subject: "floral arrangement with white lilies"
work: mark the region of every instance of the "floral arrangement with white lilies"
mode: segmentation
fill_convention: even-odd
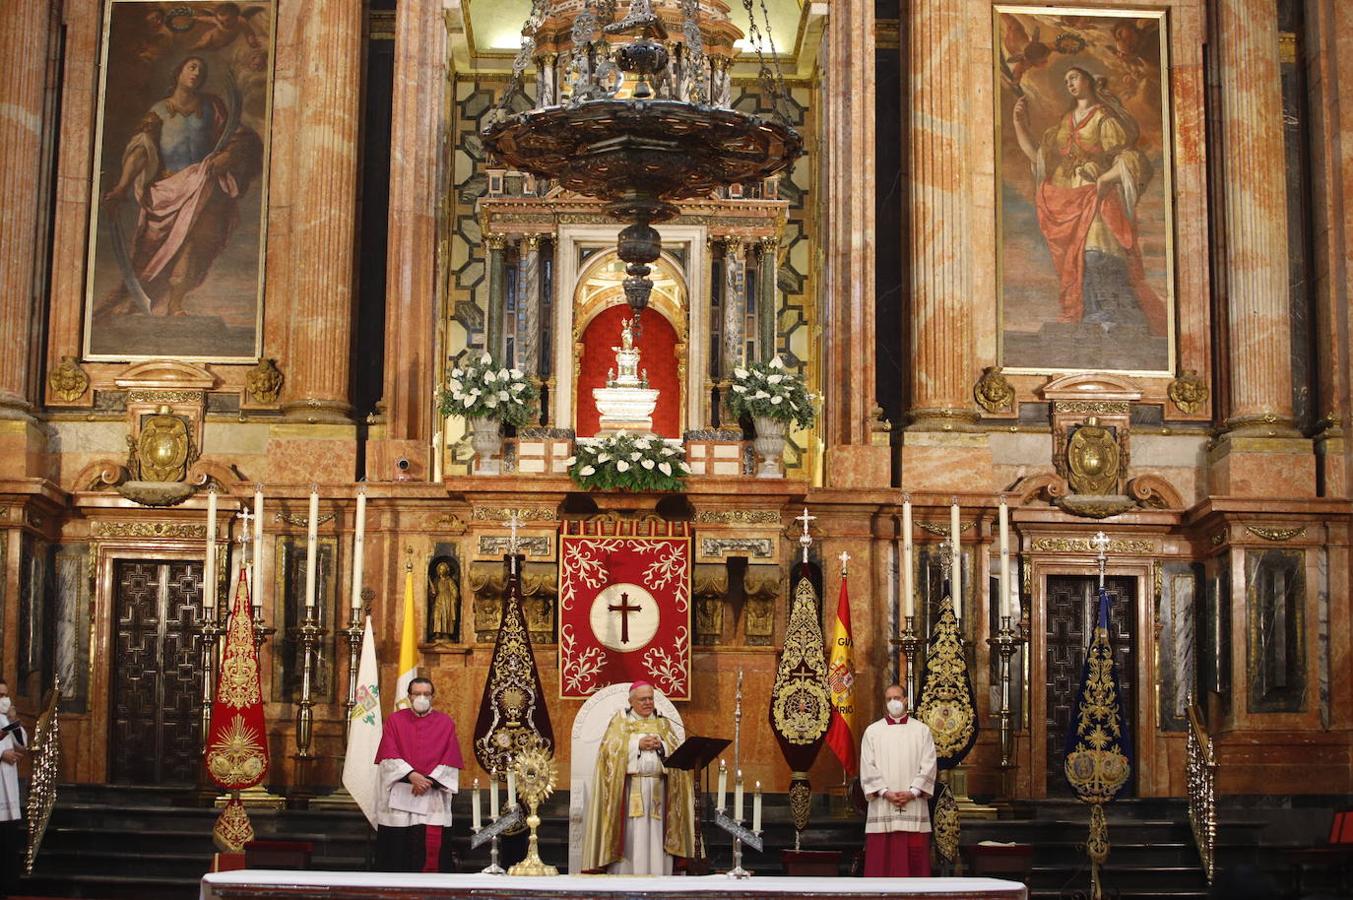
[[[683,459],[684,451],[651,434],[632,434],[621,431],[578,444],[576,455],[566,461],[570,475],[576,484],[585,489],[617,489],[633,491],[673,491],[682,489],[684,477],[690,472]]]
[[[797,425],[800,429],[811,426],[815,417],[812,395],[808,392],[800,375],[786,370],[783,362],[777,354],[767,363],[755,363],[734,369],[728,404],[736,416],[762,417]]]
[[[485,419],[513,426],[523,426],[533,419],[537,390],[528,377],[519,369],[502,367],[496,364],[488,352],[452,369],[446,388],[440,392],[440,410],[443,416],[460,416],[468,419]]]

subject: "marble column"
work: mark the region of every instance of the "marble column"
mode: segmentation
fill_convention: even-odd
[[[1222,156],[1225,241],[1223,284],[1227,302],[1228,409],[1225,434],[1208,450],[1209,488],[1214,494],[1241,497],[1310,497],[1317,491],[1312,443],[1296,431],[1293,420],[1285,160],[1277,19],[1272,4],[1261,0],[1216,0],[1213,23],[1218,60],[1221,131],[1217,145]]]
[[[1269,0],[1217,0],[1221,134],[1217,146],[1222,156],[1226,235],[1225,282],[1228,300],[1228,335],[1230,400],[1227,424],[1232,431],[1267,435],[1292,429],[1292,412],[1285,165],[1277,17]]]
[[[875,176],[875,16],[873,0],[842,0],[831,5],[826,22],[823,151],[825,169],[822,194],[826,208],[824,322],[825,365],[822,378],[825,397],[822,432],[826,442],[825,480],[833,488],[886,487],[891,477],[886,434],[882,446],[873,446],[876,411],[875,380],[874,195],[861,186],[872,184]]]
[[[384,381],[383,390],[389,439],[428,442],[435,428],[432,395],[437,364],[435,342],[438,311],[438,231],[439,164],[449,41],[440,3],[407,3],[397,6],[395,29],[395,64],[391,139]]]
[[[541,332],[541,278],[540,235],[532,234],[524,237],[520,277],[520,286],[518,302],[518,321],[522,324],[517,333],[516,349],[517,367],[529,374],[538,376],[540,372]]]
[[[48,70],[50,11],[46,0],[12,0],[0,6],[0,46],[7,48],[0,55],[0,160],[0,249],[6,257],[0,270],[0,355],[0,418],[27,419],[30,412],[30,342],[33,336],[35,268],[42,236],[38,233],[42,207],[49,199],[38,195],[33,186],[45,183],[39,172],[42,161],[44,106]]]
[[[1345,261],[1353,257],[1353,172],[1353,158],[1346,152],[1344,135],[1353,133],[1353,105],[1339,100],[1353,90],[1353,5],[1336,0],[1306,0],[1304,45],[1310,121],[1313,208],[1314,286],[1316,294],[1317,378],[1323,428],[1315,440],[1325,496],[1345,497],[1350,484],[1348,451],[1353,450],[1353,443],[1345,440],[1344,430],[1348,427],[1350,366],[1348,297],[1353,293],[1353,278]]]
[[[488,254],[488,292],[485,322],[484,349],[493,355],[496,360],[504,360],[504,315],[507,268],[506,254],[507,240],[505,236],[500,234],[489,234],[485,237]]]
[[[971,113],[964,27],[968,4],[962,0],[912,0],[908,32],[909,131],[911,282],[912,307],[910,322],[913,379],[909,427],[924,430],[951,430],[955,424],[978,421],[971,394],[974,375],[971,269],[974,263],[970,242],[970,181],[966,119]]]
[[[778,334],[778,256],[779,240],[775,237],[765,237],[759,242],[758,251],[760,255],[758,299],[758,338],[762,362],[768,362],[777,354]]]
[[[309,4],[303,29],[300,132],[297,137],[297,185],[304,186],[295,203],[293,249],[293,294],[290,298],[292,314],[284,412],[310,422],[346,423],[350,421],[349,380],[354,293],[354,253],[363,16],[361,3]]]
[[[725,379],[731,379],[735,368],[743,366],[745,362],[745,328],[747,289],[745,246],[739,238],[730,238],[725,241],[723,260],[723,313],[721,351],[721,370]]]

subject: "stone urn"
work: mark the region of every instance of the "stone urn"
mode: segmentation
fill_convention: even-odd
[[[783,461],[783,453],[788,422],[764,416],[754,416],[753,421],[756,434],[753,446],[761,461],[757,474],[758,478],[784,478]]]
[[[474,473],[480,475],[499,474],[501,470],[501,456],[502,440],[500,423],[493,419],[480,417],[470,419],[471,435],[470,443],[476,455]]]

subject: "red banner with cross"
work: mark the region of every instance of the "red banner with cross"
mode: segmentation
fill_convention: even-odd
[[[610,684],[645,679],[672,700],[689,700],[691,685],[691,539],[685,523],[669,523],[654,519],[637,522],[566,523],[560,538],[559,633],[560,692],[563,699],[582,699]]]

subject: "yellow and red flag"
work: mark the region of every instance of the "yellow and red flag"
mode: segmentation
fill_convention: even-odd
[[[260,674],[253,625],[248,578],[242,566],[227,626],[225,644],[210,720],[204,761],[208,774],[217,785],[233,793],[255,786],[263,781],[269,769],[269,758]],[[243,844],[253,839],[253,830],[239,796],[235,794],[218,819],[213,834],[219,848],[228,852],[242,852]]]
[[[853,726],[853,685],[854,679],[853,658],[853,642],[848,591],[847,576],[843,570],[836,612],[831,634],[828,682],[831,694],[831,717],[825,743],[840,761],[848,778],[855,776],[859,770]]]

